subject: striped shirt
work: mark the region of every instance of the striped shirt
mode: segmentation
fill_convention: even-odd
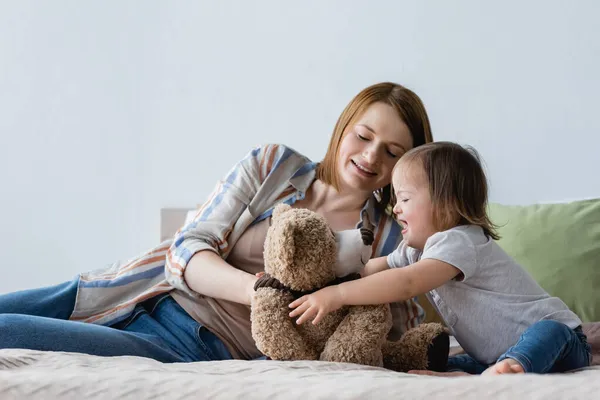
[[[230,251],[240,236],[249,226],[270,216],[275,205],[282,202],[290,204],[302,199],[315,178],[317,164],[290,148],[282,145],[272,144],[255,148],[243,159],[219,182],[207,201],[198,209],[192,221],[178,230],[173,239],[166,240],[154,248],[126,262],[117,262],[107,268],[80,274],[78,292],[73,313],[69,319],[104,325],[112,325],[128,317],[138,303],[157,295],[179,289],[192,296],[199,296],[189,288],[184,279],[185,268],[194,254],[204,250],[212,251],[226,260]],[[402,239],[400,227],[395,220],[375,207],[376,201],[373,195],[366,203],[364,207],[374,225],[373,257],[386,256],[396,249]],[[425,316],[422,308],[413,300],[392,304],[394,324],[389,338],[395,339],[408,329],[417,326]],[[363,226],[361,220],[356,228]]]

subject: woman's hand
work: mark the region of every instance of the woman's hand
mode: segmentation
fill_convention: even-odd
[[[257,281],[259,277],[258,274],[255,274],[254,279],[251,280],[249,285],[246,290],[246,295],[248,300],[247,304],[251,306],[253,298],[254,298],[256,281]]]
[[[312,294],[303,296],[290,304],[289,307],[295,309],[288,315],[291,317],[299,317],[296,322],[297,324],[301,324],[306,321],[312,319],[312,323],[316,325],[328,314],[340,308],[344,305],[341,291],[339,289],[339,285],[334,285],[322,289]]]

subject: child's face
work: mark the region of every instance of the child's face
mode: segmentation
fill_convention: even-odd
[[[432,235],[437,232],[433,219],[433,208],[431,200],[428,182],[423,170],[418,163],[412,163],[407,165],[400,162],[394,170],[392,180],[397,200],[396,204],[393,211],[403,228],[402,233],[404,239],[410,247],[416,248],[422,251],[428,238]]]

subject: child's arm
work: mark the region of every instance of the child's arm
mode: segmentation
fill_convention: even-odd
[[[379,257],[371,259],[367,262],[364,268],[361,272],[361,276],[364,277],[389,269],[389,266],[387,261],[387,257]]]
[[[344,305],[357,305],[382,304],[403,301],[427,292],[440,286],[460,273],[459,269],[442,261],[431,259],[424,259],[405,267],[391,269],[357,280],[338,285],[337,289]]]
[[[334,286],[327,287],[309,295],[300,298],[290,304],[290,308],[296,308],[290,313],[291,317],[299,317],[296,323],[300,324],[309,319],[313,319],[313,324],[317,323],[327,314],[345,305],[359,305],[382,304],[403,301],[436,288],[453,278],[460,273],[459,269],[442,261],[431,259],[424,259],[403,268],[394,268],[371,275],[364,278]]]

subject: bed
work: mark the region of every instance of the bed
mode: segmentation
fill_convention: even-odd
[[[232,361],[164,364],[148,359],[133,357],[101,357],[79,354],[9,349],[0,351],[0,399],[106,399],[110,398],[129,399],[193,399],[204,398],[227,399],[281,398],[290,399],[318,399],[415,398],[438,399],[459,398],[463,399],[498,398],[558,399],[571,398],[593,399],[600,395],[600,365],[565,374],[536,375],[531,374],[496,377],[483,377],[479,376],[446,378],[410,375],[377,368],[348,364],[307,361],[282,362],[274,361]]]
[[[132,399],[190,399],[205,398],[249,400],[254,398],[317,399],[414,398],[439,399],[459,398],[463,399],[498,398],[558,399],[571,398],[591,399],[600,397],[600,322],[583,324],[594,353],[593,366],[584,369],[562,374],[536,375],[532,374],[492,377],[473,376],[448,378],[411,375],[378,368],[349,364],[308,361],[233,361],[163,364],[153,360],[135,357],[100,357],[80,354],[12,349],[0,350],[0,399],[105,399],[109,398]],[[171,235],[185,217],[187,209],[164,209],[161,214],[161,236]],[[450,351],[455,354],[462,350],[455,345]]]

